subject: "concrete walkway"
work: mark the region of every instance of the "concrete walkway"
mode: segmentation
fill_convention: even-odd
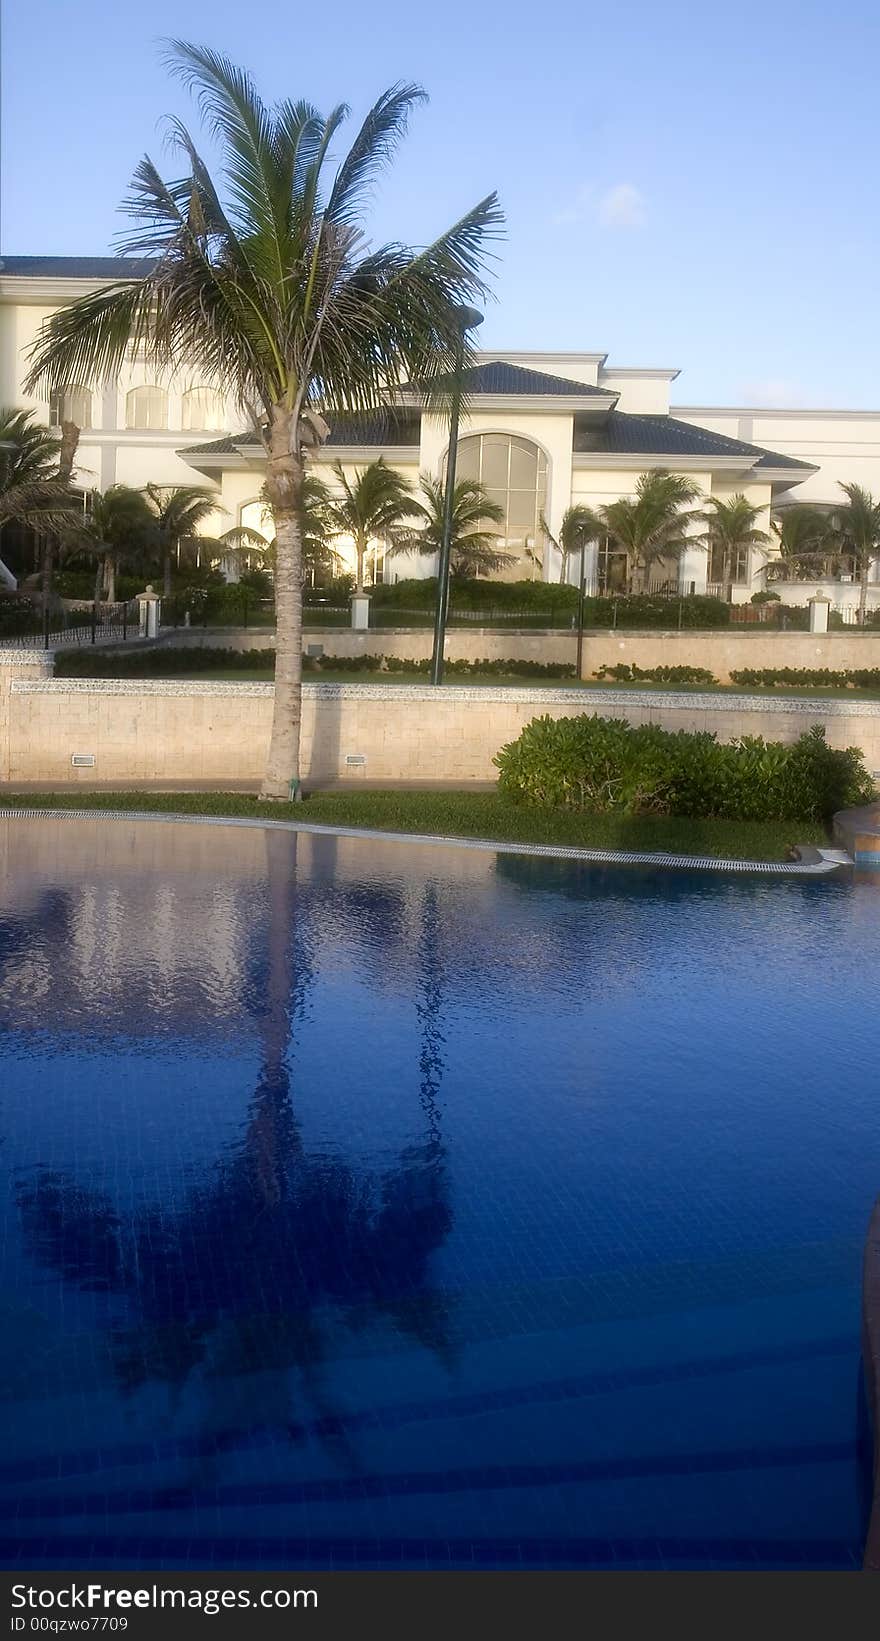
[[[74,791],[86,793],[118,792],[181,793],[216,793],[259,794],[259,781],[213,781],[121,780],[109,782],[82,780],[62,785],[57,781],[21,781],[14,783],[0,783],[0,794],[54,793],[63,790],[66,795]],[[349,781],[305,778],[302,783],[303,793],[347,793],[384,791],[441,793],[446,792],[488,793],[496,791],[496,782],[413,781],[370,781],[363,779]]]

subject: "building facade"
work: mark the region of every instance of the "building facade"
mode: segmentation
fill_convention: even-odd
[[[593,509],[633,493],[640,474],[658,468],[685,475],[705,497],[744,494],[758,511],[758,525],[769,533],[772,514],[799,500],[827,506],[840,499],[839,482],[855,480],[880,496],[880,413],[670,406],[675,369],[615,367],[604,353],[544,353],[497,350],[481,356],[468,378],[458,454],[458,474],[480,479],[503,512],[502,545],[514,557],[505,578],[559,580],[562,560],[541,526],[557,537],[566,508],[582,503]],[[81,428],[76,477],[82,489],[200,483],[216,490],[217,512],[204,529],[215,536],[239,524],[266,531],[260,494],[264,473],[263,449],[256,431],[243,429],[241,414],[195,372],[159,381],[147,361],[133,353],[116,383],[73,383],[50,403],[23,392],[28,356],[43,321],[58,307],[139,267],[119,259],[10,257],[0,265],[0,404],[30,409],[54,426],[68,417]],[[381,455],[417,489],[421,475],[441,476],[448,451],[446,420],[424,410],[416,394],[404,391],[393,408],[369,417],[330,419],[330,435],[314,462],[325,478],[336,461],[350,474]],[[653,567],[651,585],[700,592],[715,590],[721,572],[705,545],[695,540],[674,563]],[[627,561],[608,541],[589,548],[585,570],[590,591],[615,591],[627,582]],[[370,578],[394,580],[434,573],[435,562],[420,553],[386,555],[383,541],[371,544]],[[734,568],[733,597],[745,602],[765,586],[766,551],[751,548]],[[814,581],[773,583],[789,602],[804,602],[816,589]],[[857,589],[840,577],[827,589],[843,611],[857,603]],[[872,572],[871,604],[880,603],[880,579]],[[351,560],[350,542],[335,543],[344,564]]]

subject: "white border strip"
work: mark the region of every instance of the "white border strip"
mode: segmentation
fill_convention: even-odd
[[[526,844],[419,833],[399,832],[266,818],[189,814],[160,811],[30,808],[0,808],[0,819],[91,819],[143,821],[190,825],[224,825],[247,828],[279,829],[313,835],[333,836],[364,840],[454,847],[504,854],[517,854],[598,864],[645,865],[688,870],[703,870],[778,876],[824,876],[853,864],[843,851],[819,851],[823,858],[814,862],[761,862],[712,857]]]

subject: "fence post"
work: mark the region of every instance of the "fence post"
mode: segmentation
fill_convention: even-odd
[[[122,610],[123,632],[123,638],[124,642],[127,641],[127,601],[123,600]]]
[[[613,601],[612,629],[616,631],[617,624],[618,604],[619,600],[615,597]]]
[[[43,646],[44,650],[48,650],[49,644],[49,636],[50,620],[48,602],[43,608]]]
[[[91,607],[91,644],[94,645],[96,641],[97,609],[94,600]]]

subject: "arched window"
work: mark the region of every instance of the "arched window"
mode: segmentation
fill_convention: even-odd
[[[197,431],[223,431],[225,424],[224,403],[221,395],[210,387],[198,386],[185,391],[182,396],[182,426],[184,430]]]
[[[168,400],[166,391],[158,386],[150,385],[131,389],[126,396],[126,426],[130,429],[153,430],[165,430],[168,425]]]
[[[547,457],[537,445],[524,437],[497,433],[486,433],[464,437],[458,444],[456,478],[476,479],[484,486],[491,500],[503,510],[504,522],[498,526],[499,536],[506,549],[524,554],[527,547],[534,550],[541,537],[540,518],[546,507],[547,481]]]
[[[53,392],[50,398],[49,423],[50,427],[60,427],[64,421],[74,422],[80,429],[92,428],[92,393],[86,386],[72,385],[67,388]]]

